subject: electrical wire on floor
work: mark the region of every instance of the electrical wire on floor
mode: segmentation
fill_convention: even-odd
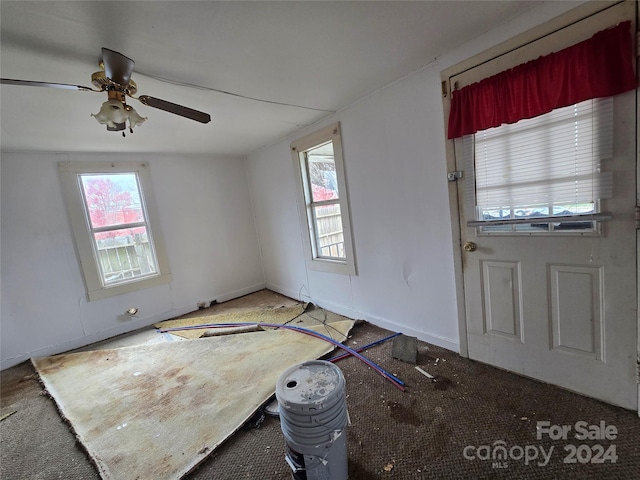
[[[348,334],[343,333],[334,327],[328,322],[327,313],[322,308],[321,311],[324,319],[320,319],[315,317],[309,313],[307,314],[310,318],[319,322],[323,325],[328,334],[331,335],[330,328],[336,332],[341,336],[344,337],[343,340],[344,341],[348,339]]]

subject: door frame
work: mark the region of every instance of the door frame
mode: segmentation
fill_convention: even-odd
[[[448,125],[451,93],[450,79],[470,69],[562,29],[566,26],[612,7],[618,3],[604,5],[599,2],[587,2],[565,13],[457,64],[441,71],[444,125]],[[451,233],[453,252],[456,303],[459,334],[459,354],[464,357],[469,358],[464,278],[463,270],[462,239],[460,221],[460,208],[457,181],[449,181],[448,194],[450,209]],[[636,137],[636,205],[640,205],[640,122],[637,122]],[[636,302],[639,308],[636,321],[638,339],[637,343],[638,397],[638,413],[640,417],[640,294],[636,294]],[[445,139],[445,148],[447,172],[457,171],[454,140]],[[640,287],[640,235],[636,232],[637,255],[636,273],[637,283],[637,292]],[[636,112],[640,112],[640,95],[636,93]],[[640,28],[640,19],[637,20],[636,29]],[[636,16],[640,15],[636,3]],[[635,72],[640,77],[637,67]],[[640,53],[640,47],[636,53]]]

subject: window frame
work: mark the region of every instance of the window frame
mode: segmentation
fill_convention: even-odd
[[[155,204],[148,162],[80,162],[62,161],[58,165],[63,189],[75,242],[78,257],[89,302],[169,283],[172,280]],[[93,229],[85,205],[80,175],[89,174],[102,174],[107,175],[124,173],[136,174],[141,198],[146,216],[146,224],[149,238],[157,260],[157,273],[137,279],[129,279],[125,282],[112,285],[104,285],[101,276],[101,271],[96,254],[96,246],[92,235]]]
[[[292,142],[290,147],[295,171],[300,225],[305,227],[302,235],[306,266],[312,270],[349,275],[357,275],[352,236],[348,195],[345,176],[342,141],[340,123],[337,122]],[[305,154],[310,150],[330,142],[333,144],[334,159],[339,196],[336,202],[333,199],[313,202],[313,198]],[[314,216],[310,212],[314,206],[321,206],[325,204],[339,204],[344,244],[345,260],[332,258],[319,255]]]

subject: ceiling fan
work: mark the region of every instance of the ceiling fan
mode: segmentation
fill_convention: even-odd
[[[133,133],[133,128],[143,123],[147,117],[141,117],[126,101],[126,96],[138,100],[145,105],[169,112],[202,123],[208,123],[211,119],[209,114],[167,101],[146,95],[134,96],[137,91],[137,85],[131,78],[135,62],[121,53],[102,47],[102,59],[99,65],[103,69],[92,74],[91,81],[97,89],[78,85],[0,78],[0,84],[46,87],[71,90],[101,92],[106,92],[108,97],[97,114],[91,114],[101,124],[106,125],[108,131],[122,131],[123,137],[127,128]]]

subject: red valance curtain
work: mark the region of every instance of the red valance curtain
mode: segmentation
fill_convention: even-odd
[[[612,28],[598,32],[591,38],[562,50],[520,65],[453,92],[448,127],[448,138],[451,139],[503,124],[508,124],[547,113],[554,109],[578,103],[589,99],[611,96],[635,89],[637,84],[633,67],[633,37],[630,31],[631,21],[626,21]]]

